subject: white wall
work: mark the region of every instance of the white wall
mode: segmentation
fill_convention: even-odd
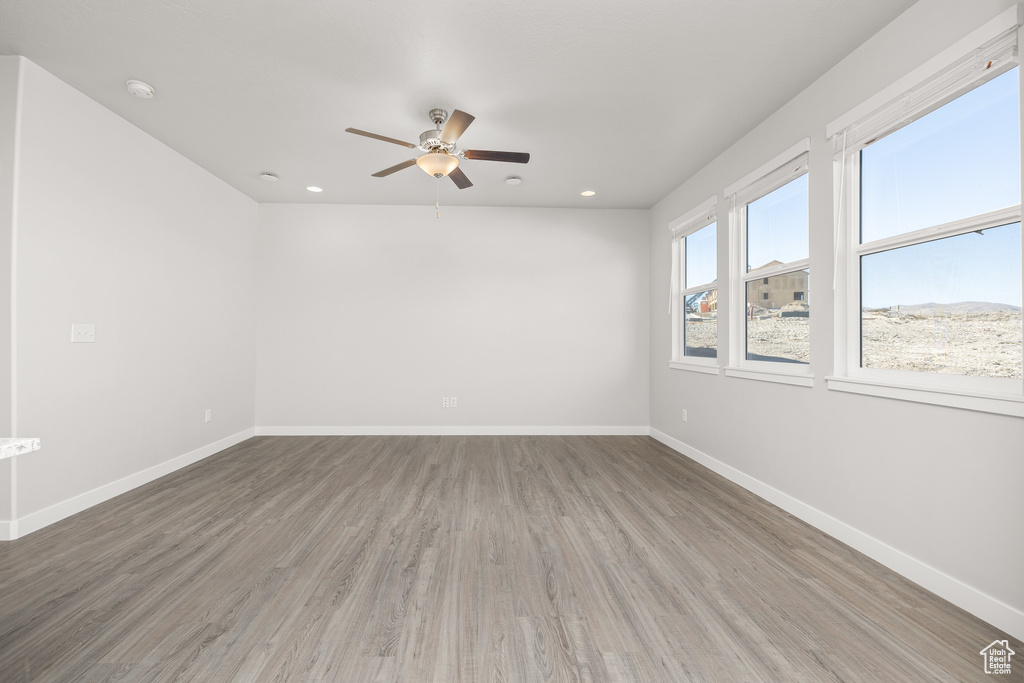
[[[0,389],[0,435],[11,436],[11,393],[9,389],[12,376],[11,350],[11,302],[12,284],[14,185],[19,73],[20,60],[15,57],[0,57]]]
[[[315,428],[445,427],[646,427],[648,420],[648,212],[620,211],[442,207],[439,221],[432,207],[260,205],[258,427],[264,431],[324,431]],[[441,396],[457,396],[457,409],[441,409]]]
[[[13,197],[15,162],[15,152],[19,58],[0,55],[0,436],[13,436],[11,419],[12,397],[11,301],[13,228]],[[12,461],[3,459],[0,463],[0,522],[12,519]]]
[[[651,214],[651,427],[709,456],[739,479],[749,477],[776,490],[775,499],[824,523],[833,533],[1019,636],[1024,630],[1024,547],[1015,525],[1024,517],[1024,419],[827,391],[824,380],[833,366],[833,310],[829,295],[832,272],[832,166],[824,126],[1012,5],[1011,0],[924,0],[910,10],[653,208]],[[670,318],[666,315],[670,262],[669,222],[692,208],[808,135],[812,141],[810,177],[812,281],[818,283],[812,298],[812,365],[816,384],[810,389],[670,369]],[[719,229],[720,300],[727,300],[727,230]],[[720,348],[725,356],[729,321],[720,317]],[[679,418],[683,408],[690,412],[687,424]],[[726,209],[719,205],[723,227]]]
[[[257,204],[29,61],[24,60],[19,176],[17,183],[17,433],[42,438],[42,450],[18,458],[16,515],[31,529],[146,479],[138,473],[231,439],[254,425],[255,329],[255,229]],[[71,323],[95,323],[96,344],[70,344]],[[204,409],[213,408],[214,421],[204,424]],[[159,106],[159,101],[139,102],[139,106]]]

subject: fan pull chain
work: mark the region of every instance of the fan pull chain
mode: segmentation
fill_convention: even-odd
[[[436,182],[436,199],[435,203],[436,217],[438,219],[440,218],[439,211],[439,198],[440,178]]]

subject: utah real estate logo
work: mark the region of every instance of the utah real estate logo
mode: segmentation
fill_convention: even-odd
[[[1009,644],[1007,640],[995,640],[979,652],[984,658],[984,672],[987,674],[1011,674],[1011,665],[1010,658],[1016,653],[1010,649]]]

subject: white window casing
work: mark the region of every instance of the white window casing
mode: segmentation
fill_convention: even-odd
[[[1016,5],[1006,11],[896,82],[826,126],[826,137],[833,141],[836,154],[842,150],[845,130],[847,154],[858,151],[878,137],[951,101],[960,95],[1018,64],[1018,45],[1017,30],[1022,21],[1020,16],[1024,11],[1024,5]]]
[[[729,296],[728,300],[729,332],[729,360],[725,372],[727,376],[809,387],[814,385],[810,364],[784,363],[746,359],[746,284],[751,281],[809,269],[809,257],[747,272],[747,242],[746,235],[747,205],[808,173],[810,138],[804,139],[726,188],[725,193],[729,206]]]
[[[712,281],[685,287],[686,242],[685,238],[712,224],[717,222],[718,198],[715,194],[690,211],[669,223],[669,230],[672,242],[672,262],[670,290],[670,313],[672,320],[672,339],[670,367],[709,374],[719,374],[718,359],[688,356],[684,355],[684,343],[682,325],[684,313],[683,302],[687,295],[718,288],[718,277]]]
[[[834,375],[826,378],[828,389],[1024,417],[1024,380],[958,375],[861,367],[861,258],[868,255],[1018,222],[1022,219],[1019,205],[864,243],[860,242],[860,152],[868,145],[939,108],[1018,65],[1018,46],[1021,36],[1021,6],[1014,6],[885,90],[825,127],[832,146],[835,229],[834,321],[835,333]]]

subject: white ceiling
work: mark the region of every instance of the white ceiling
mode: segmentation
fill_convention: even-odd
[[[908,0],[538,0],[462,2],[411,0],[4,0],[0,5],[0,53],[27,57],[259,202],[318,202],[376,204],[433,204],[438,183],[414,166],[382,180],[369,175],[413,156],[415,151],[343,132],[349,126],[413,142],[432,125],[425,114],[430,108],[461,109],[478,117],[459,142],[462,148],[531,152],[529,165],[467,160],[461,167],[476,186],[460,191],[446,178],[440,184],[441,205],[649,208],[913,3]],[[126,94],[127,79],[141,79],[156,88],[156,98],[144,101]],[[265,170],[280,175],[273,185],[257,178]],[[513,173],[525,181],[515,188],[502,182]],[[319,196],[304,190],[307,184],[325,188]],[[581,198],[583,189],[595,189],[596,197]]]

